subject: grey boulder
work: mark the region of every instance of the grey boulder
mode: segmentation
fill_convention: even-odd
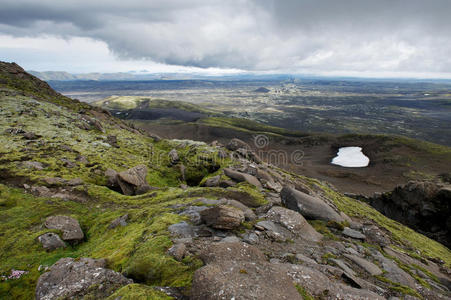
[[[313,241],[321,241],[322,235],[315,230],[306,220],[302,215],[297,212],[281,207],[274,206],[267,212],[266,217],[270,220],[280,224],[293,233],[305,239]]]
[[[94,299],[105,299],[121,287],[134,282],[130,279],[128,279],[119,273],[105,268],[106,263],[105,260],[97,260],[89,258],[82,258],[77,260],[73,258],[62,258],[51,267],[49,272],[42,274],[37,282],[36,291],[36,300],[69,299],[83,299],[87,294]],[[91,288],[96,285],[95,289]]]
[[[200,213],[202,221],[208,226],[218,229],[222,229],[229,230],[234,229],[240,226],[240,225],[245,219],[243,211],[237,208],[229,206],[224,205],[220,205],[201,211]]]
[[[296,189],[288,187],[284,187],[280,193],[283,204],[288,208],[298,212],[308,219],[315,219],[327,221],[334,221],[340,223],[344,221],[343,217],[338,214],[334,209],[321,199],[317,198],[296,190]]]
[[[246,182],[257,187],[261,187],[262,186],[260,182],[256,177],[249,174],[248,174],[233,170],[229,168],[225,168],[224,170],[224,174],[234,180],[238,182]]]
[[[45,250],[51,251],[60,248],[64,248],[67,246],[66,245],[56,233],[53,233],[49,232],[51,233],[46,233],[38,237],[38,240],[42,245]]]
[[[151,189],[149,185],[146,180],[147,172],[147,167],[144,165],[138,165],[128,170],[121,172],[117,174],[117,181],[124,195],[137,195],[145,193]]]
[[[84,235],[79,223],[76,219],[66,216],[58,215],[60,216],[51,216],[47,218],[44,224],[46,228],[59,230],[63,232],[62,238],[64,241],[73,242],[78,242],[84,239]]]

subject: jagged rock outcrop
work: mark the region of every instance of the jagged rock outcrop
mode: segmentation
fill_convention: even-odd
[[[106,264],[105,260],[97,260],[89,258],[82,258],[77,260],[72,258],[62,258],[51,267],[49,272],[42,274],[37,282],[36,291],[36,300],[69,299],[80,299],[87,295],[94,299],[105,298],[112,294],[117,289],[133,282],[132,280],[126,278],[119,273],[105,268]]]
[[[369,199],[369,203],[375,208],[386,216],[402,223],[438,241],[451,248],[451,185],[428,182],[412,181],[404,186],[397,186],[394,190]]]

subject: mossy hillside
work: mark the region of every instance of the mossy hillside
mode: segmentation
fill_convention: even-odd
[[[62,106],[69,108],[75,111],[79,111],[85,109],[89,109],[92,107],[87,104],[66,97],[54,91],[47,83],[40,80],[36,77],[27,73],[19,66],[17,64],[11,63],[0,62],[0,90],[7,93],[19,94],[50,102]]]
[[[119,298],[122,300],[169,300],[174,298],[167,296],[164,292],[157,291],[153,288],[145,285],[139,284],[130,284],[118,290],[113,294],[106,300],[115,300]]]
[[[162,141],[157,143],[143,135],[118,127],[116,123],[102,122],[104,132],[96,129],[85,130],[77,126],[79,114],[67,108],[48,102],[37,101],[26,96],[5,96],[1,98],[0,141],[1,178],[14,186],[21,186],[16,179],[22,179],[29,184],[43,184],[46,177],[61,177],[65,179],[82,178],[84,185],[76,188],[85,192],[89,197],[82,203],[54,198],[34,197],[22,189],[0,185],[0,246],[2,250],[0,257],[0,274],[8,275],[12,268],[30,272],[19,279],[0,282],[0,299],[28,299],[33,297],[36,280],[43,271],[37,271],[40,265],[49,266],[62,257],[82,257],[107,258],[109,267],[145,284],[153,285],[189,287],[194,270],[200,266],[200,261],[189,256],[179,263],[165,253],[172,244],[167,227],[182,220],[172,207],[185,203],[190,203],[201,196],[210,195],[214,198],[226,196],[230,193],[240,193],[257,202],[264,201],[263,196],[250,186],[241,186],[229,190],[201,188],[191,188],[185,191],[177,187],[181,182],[181,173],[178,167],[170,165],[168,152],[175,147],[181,158],[181,162],[187,165],[187,172],[198,169],[199,164],[207,169],[212,165],[219,169],[230,164],[231,159],[217,160],[217,149],[204,145],[192,144],[181,141]],[[84,242],[75,246],[47,253],[35,239],[47,231],[42,225],[46,217],[59,214],[69,215],[79,220],[86,237]],[[160,189],[147,194],[133,197],[122,195],[105,187],[104,169],[111,168],[121,171],[142,163],[148,166],[148,183]],[[111,221],[125,214],[130,215],[127,227],[107,228]],[[8,132],[9,128],[19,128],[26,132],[32,132],[40,137],[33,141],[26,140],[22,135]],[[23,166],[23,161],[36,161],[45,164],[42,170]],[[117,136],[119,149],[107,144],[107,135]],[[83,163],[77,160],[82,154],[90,163]],[[76,165],[67,167],[62,159],[67,159]]]
[[[213,114],[220,114],[220,113],[207,109],[195,104],[187,102],[179,101],[174,101],[159,99],[155,99],[150,97],[138,96],[112,96],[95,102],[92,104],[100,107],[111,110],[127,110],[139,108],[141,109],[164,108],[169,109],[173,108],[191,112],[203,113],[208,115]]]
[[[11,280],[0,283],[0,298],[22,299],[31,298],[36,281],[41,272],[37,272],[39,265],[50,266],[61,257],[82,257],[107,258],[109,267],[117,271],[126,273],[131,278],[150,285],[173,286],[190,286],[192,272],[201,265],[199,260],[189,257],[180,263],[165,253],[172,244],[167,227],[184,219],[176,214],[171,207],[176,204],[191,203],[195,198],[187,198],[183,196],[184,190],[166,192],[161,191],[155,196],[146,195],[139,198],[124,196],[112,206],[109,197],[86,203],[80,203],[52,198],[40,198],[24,193],[23,190],[0,185],[0,197],[15,204],[7,208],[0,208],[1,229],[0,246],[2,250],[0,257],[0,274],[8,274],[11,269],[27,270],[31,272],[17,280]],[[48,231],[42,225],[46,217],[60,214],[69,215],[79,220],[87,239],[79,245],[47,253],[36,240],[38,236]],[[110,222],[125,213],[129,214],[128,226],[108,229]]]
[[[106,181],[102,173],[109,168],[121,171],[139,164],[147,164],[149,171],[148,176],[149,184],[158,187],[175,186],[180,183],[181,173],[179,168],[175,168],[169,164],[168,152],[175,147],[180,154],[181,160],[186,167],[186,176],[200,177],[199,181],[211,171],[212,165],[216,170],[223,164],[228,165],[231,161],[226,159],[218,160],[216,149],[206,145],[202,146],[163,141],[156,143],[151,138],[120,128],[114,124],[102,123],[105,133],[95,129],[89,130],[80,129],[77,125],[80,121],[78,114],[54,104],[43,102],[39,102],[27,97],[2,97],[0,100],[2,104],[0,123],[0,149],[2,164],[1,168],[16,176],[25,176],[33,180],[39,180],[45,177],[80,178],[86,182],[96,184],[102,184]],[[31,142],[26,140],[20,135],[9,134],[5,132],[9,128],[19,128],[27,132],[32,132],[42,137],[36,142]],[[43,170],[24,168],[21,162],[27,160],[37,161],[46,165]],[[106,139],[109,134],[117,137],[119,148],[112,147]],[[77,165],[68,169],[62,159],[67,159]],[[81,155],[88,159],[88,164],[81,163],[76,159]]]

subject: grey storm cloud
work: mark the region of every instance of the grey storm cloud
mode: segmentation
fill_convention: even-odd
[[[451,17],[451,1],[447,0],[282,0],[200,0],[104,1],[68,0],[64,1],[2,0],[0,14],[0,33],[18,37],[27,36],[55,35],[63,38],[78,37],[87,37],[105,42],[116,56],[123,59],[145,59],[168,64],[203,67],[236,68],[250,70],[326,71],[341,70],[360,71],[451,72]]]

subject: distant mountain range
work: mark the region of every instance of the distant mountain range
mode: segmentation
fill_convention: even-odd
[[[192,79],[192,75],[176,74],[138,73],[129,72],[107,73],[94,73],[72,74],[67,72],[61,71],[46,71],[42,72],[34,71],[28,71],[28,72],[42,80],[47,81],[51,80],[60,81],[85,80],[107,81],[110,80],[146,80],[171,79],[175,78],[179,79],[188,77]]]
[[[194,73],[159,73],[137,72],[132,71],[128,72],[104,73],[96,73],[98,72],[75,74],[62,71],[45,71],[41,72],[31,70],[26,71],[44,81],[74,81],[78,80],[95,81],[126,81],[155,80],[234,80],[253,80],[258,79],[262,80],[275,79],[294,81],[294,76],[289,74],[256,74],[242,73],[217,75]],[[297,77],[303,77],[298,75]]]

